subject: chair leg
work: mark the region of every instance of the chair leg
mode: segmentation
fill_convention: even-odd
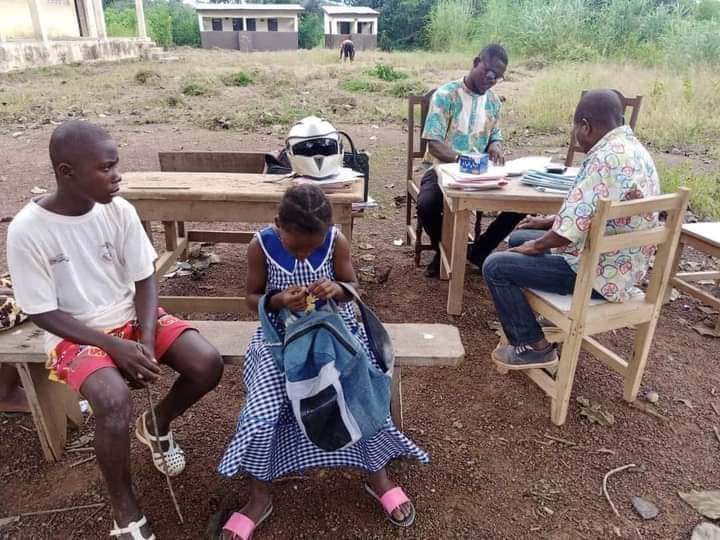
[[[396,365],[394,368],[391,385],[391,417],[396,427],[402,431],[403,427],[402,393],[401,376],[401,366]]]
[[[624,400],[631,402],[635,400],[639,391],[653,338],[657,322],[657,314],[651,321],[637,326],[632,356],[628,365],[624,380]]]
[[[482,232],[482,223],[483,211],[476,211],[476,216],[474,228],[474,236],[473,240],[475,243],[480,236],[481,236]]]
[[[423,230],[422,223],[419,217],[420,216],[416,216],[416,236],[414,248],[414,257],[415,267],[420,266],[420,263],[422,251],[422,238]]]
[[[663,300],[663,304],[669,303],[673,288],[673,279],[678,271],[679,270],[679,266],[684,248],[684,245],[681,241],[677,246],[674,258],[672,262],[672,273],[668,284],[666,288]]]
[[[582,336],[575,329],[571,328],[568,337],[563,344],[557,373],[555,383],[555,396],[552,400],[551,407],[551,420],[555,425],[560,426],[564,424],[566,420],[575,374],[582,342]]]

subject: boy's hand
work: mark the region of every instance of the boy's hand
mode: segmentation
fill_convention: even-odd
[[[309,293],[321,300],[326,300],[337,297],[342,295],[343,289],[337,283],[326,278],[324,278],[310,285],[309,289]]]
[[[517,226],[518,229],[526,229],[545,230],[550,228],[554,220],[554,217],[526,216]]]
[[[136,385],[143,386],[148,383],[155,383],[159,378],[161,370],[154,356],[153,352],[144,345],[133,341],[118,338],[112,341],[112,345],[106,348],[106,352],[110,355],[118,367],[131,382]]]
[[[518,246],[508,249],[509,252],[524,254],[523,255],[535,256],[543,254],[545,251],[544,249],[539,247],[535,240],[531,240],[524,243]]]
[[[291,287],[279,293],[280,301],[281,305],[293,312],[301,312],[306,310],[306,299],[308,292],[307,288],[303,287]]]
[[[497,166],[503,166],[505,163],[504,153],[501,141],[495,141],[490,144],[487,149],[487,152],[492,163]]]

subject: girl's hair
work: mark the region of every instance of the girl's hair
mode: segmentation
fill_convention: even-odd
[[[279,225],[284,229],[311,234],[324,232],[332,223],[332,208],[329,201],[320,188],[312,184],[303,184],[287,189],[281,201],[278,216]]]

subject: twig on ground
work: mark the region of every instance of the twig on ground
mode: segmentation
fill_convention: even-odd
[[[73,468],[75,467],[91,461],[95,459],[96,457],[97,456],[93,455],[89,457],[73,463],[69,465],[69,468]]]
[[[86,523],[92,519],[105,505],[104,503],[100,506],[93,512],[89,515],[78,525],[72,530],[69,536],[69,540],[70,540],[74,537],[75,533],[80,532]]]
[[[177,513],[180,523],[183,524],[184,520],[174,491],[172,485],[168,472],[168,467],[166,458],[162,448],[161,442],[157,439],[158,449],[163,459],[164,473],[169,491]],[[155,433],[155,437],[159,439],[160,436],[156,416],[153,400],[149,386],[145,386]]]
[[[720,410],[717,405],[713,402],[711,402],[711,406],[716,414],[716,415],[720,416]]]
[[[609,504],[614,513],[617,517],[621,517],[617,509],[611,499],[607,490],[607,483],[609,478],[613,475],[617,473],[627,469],[636,467],[636,464],[628,464],[611,470],[606,473],[603,479],[602,488],[602,492]]]
[[[90,452],[94,452],[94,448],[92,447],[84,447],[82,448],[74,448],[66,449],[66,452],[71,453]]]
[[[99,508],[105,505],[105,503],[96,503],[94,504],[66,507],[54,509],[28,512],[17,514],[13,516],[7,516],[0,519],[19,518],[52,514],[61,513],[78,510],[90,509]]]
[[[577,443],[574,442],[569,440],[553,436],[547,433],[546,432],[543,436],[548,439],[570,446],[577,446]]]
[[[273,484],[283,484],[288,482],[301,481],[305,481],[309,479],[308,477],[302,476],[289,476],[273,481]]]
[[[718,441],[719,443],[720,441],[720,431],[717,426],[713,426],[713,430],[716,437]]]
[[[636,401],[630,403],[631,406],[639,410],[657,418],[666,421],[668,420],[668,418],[650,407],[642,403]]]
[[[34,433],[35,432],[31,429],[21,424],[17,424],[17,427],[21,429],[30,433]]]

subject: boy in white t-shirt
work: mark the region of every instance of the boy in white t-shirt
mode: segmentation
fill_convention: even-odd
[[[188,324],[158,309],[157,284],[153,273],[156,254],[133,206],[118,196],[120,178],[117,147],[105,130],[87,122],[70,121],[55,129],[50,141],[50,155],[57,182],[57,191],[33,200],[20,211],[9,227],[7,242],[8,260],[18,304],[38,326],[47,331],[46,346],[50,378],[67,384],[87,398],[96,416],[95,453],[108,488],[115,521],[111,535],[125,539],[154,538],[132,492],[129,462],[129,436],[130,406],[128,384],[141,385],[158,381],[161,371],[156,359],[180,373],[167,396],[155,406],[160,437],[156,437],[150,415],[145,411],[136,422],[136,437],[151,449],[155,467],[174,476],[186,466],[183,452],[176,444],[169,424],[219,383],[223,365],[219,353]],[[157,452],[159,440],[165,456]]]

